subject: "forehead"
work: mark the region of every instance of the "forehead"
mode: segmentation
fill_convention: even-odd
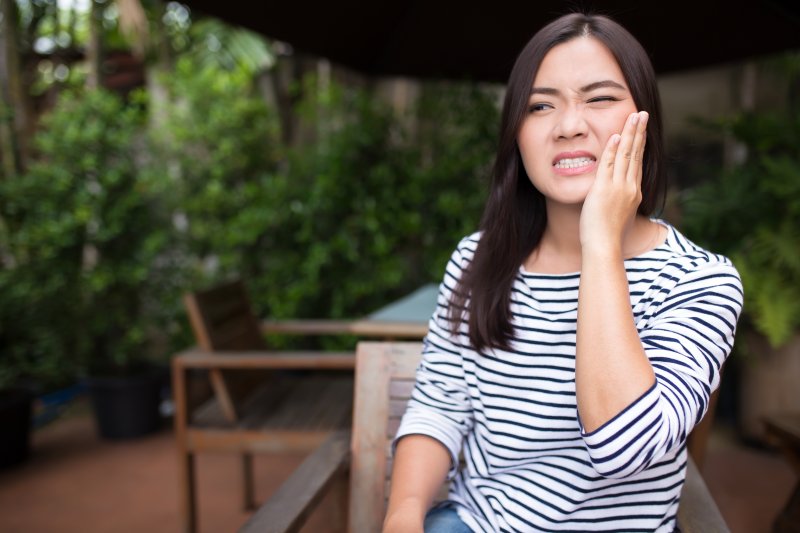
[[[592,37],[579,37],[555,46],[546,54],[540,65],[533,83],[533,87],[549,87],[563,89],[575,89],[598,81],[609,80],[614,81],[627,88],[627,83],[619,65],[612,53],[603,43]]]

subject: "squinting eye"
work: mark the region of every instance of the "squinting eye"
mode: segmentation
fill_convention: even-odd
[[[603,96],[599,97],[595,97],[587,101],[590,103],[605,102],[614,102],[619,101],[619,99],[611,96]]]
[[[552,107],[547,104],[541,103],[537,103],[529,106],[528,111],[530,113],[538,112],[543,111],[550,107]]]

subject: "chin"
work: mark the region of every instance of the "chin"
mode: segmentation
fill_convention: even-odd
[[[572,184],[575,186],[561,188],[561,190],[555,191],[551,191],[554,193],[550,197],[551,200],[558,203],[568,205],[582,205],[587,197],[593,181],[593,176],[590,181],[584,185],[578,184]]]

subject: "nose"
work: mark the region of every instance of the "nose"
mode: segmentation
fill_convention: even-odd
[[[556,124],[554,131],[555,136],[559,139],[569,139],[586,135],[588,127],[581,108],[575,105],[570,105],[563,109]]]

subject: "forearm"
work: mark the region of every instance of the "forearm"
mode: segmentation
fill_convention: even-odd
[[[579,292],[576,350],[576,390],[578,409],[585,431],[592,432],[614,417],[643,394],[653,385],[655,378],[652,367],[644,352],[632,315],[628,283],[621,252],[613,246],[599,246],[595,249],[584,247]]]
[[[421,531],[424,517],[433,500],[446,478],[451,463],[450,454],[445,446],[433,438],[422,435],[408,435],[397,443],[393,464],[391,489],[384,529],[384,533],[395,532]]]

